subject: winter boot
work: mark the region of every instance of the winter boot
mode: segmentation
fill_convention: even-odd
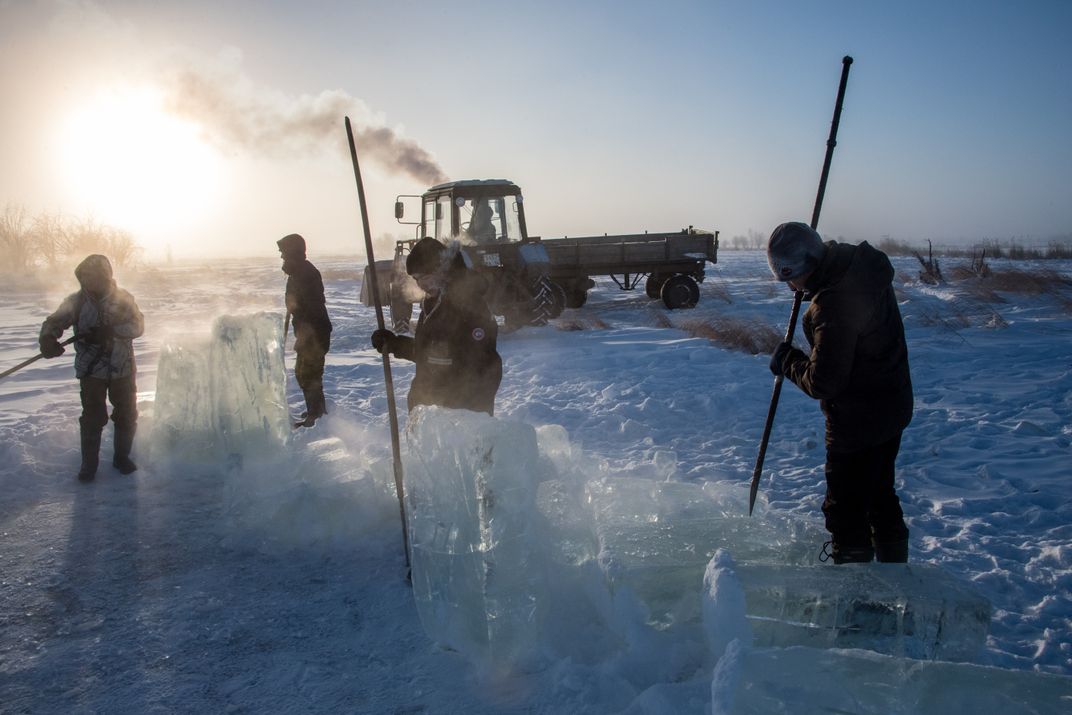
[[[833,560],[835,564],[856,563],[869,563],[874,559],[875,551],[871,545],[848,546],[842,545],[835,541],[824,542],[820,557],[821,561]]]
[[[77,477],[80,482],[90,482],[94,480],[99,462],[99,452],[101,440],[101,429],[91,429],[81,428],[81,465]]]
[[[907,563],[908,559],[908,539],[889,542],[882,542],[876,541],[873,543],[876,560],[883,563]]]
[[[322,388],[303,391],[305,398],[307,407],[306,411],[302,413],[302,418],[294,424],[294,428],[307,427],[312,427],[320,417],[327,413]]]
[[[114,449],[113,466],[122,474],[127,475],[137,470],[137,465],[133,462],[129,456],[132,448],[134,436],[136,428],[133,425],[128,427],[116,427],[114,437]]]

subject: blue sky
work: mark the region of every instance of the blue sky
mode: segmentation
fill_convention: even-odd
[[[226,81],[219,86],[242,96],[246,114],[267,118],[333,91],[362,102],[361,123],[386,126],[425,149],[451,178],[511,177],[525,188],[530,231],[545,236],[672,230],[691,224],[732,235],[768,231],[781,220],[810,218],[844,54],[855,58],[819,231],[852,240],[965,241],[1011,237],[1039,241],[1072,232],[1072,66],[1067,48],[1072,2],[583,2],[501,3],[338,2],[20,3],[0,1],[0,92],[14,99],[0,114],[0,150],[16,159],[0,174],[0,202],[85,212],[92,202],[55,178],[54,143],[58,118],[75,112],[94,87],[152,85],[181,64]],[[359,238],[356,200],[339,116],[336,137],[283,155],[215,141],[211,183],[189,179],[168,193],[192,196],[212,183],[214,199],[160,204],[151,220],[131,221],[147,245],[197,251],[256,252],[269,237],[297,230],[330,250],[348,250]],[[396,193],[420,193],[421,181],[365,162],[373,233],[402,233],[389,212]],[[113,196],[101,218],[123,225],[123,203]],[[156,185],[153,170],[140,168],[145,185]]]

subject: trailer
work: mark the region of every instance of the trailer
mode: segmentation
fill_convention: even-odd
[[[643,280],[648,298],[660,299],[668,309],[694,308],[699,299],[699,284],[704,279],[706,262],[717,263],[718,234],[689,227],[677,232],[547,239],[541,241],[549,255],[551,267],[549,276],[553,284],[563,292],[562,300],[566,308],[582,307],[587,299],[587,293],[594,286],[593,275],[607,275],[622,290],[634,290]]]
[[[707,262],[717,263],[718,233],[689,228],[674,232],[544,239],[528,236],[523,197],[519,185],[504,179],[454,181],[434,186],[422,194],[397,196],[394,215],[400,223],[415,226],[415,238],[397,242],[393,259],[376,262],[374,267],[390,301],[392,318],[396,331],[408,329],[413,303],[420,299],[420,291],[404,270],[405,257],[419,238],[432,237],[445,243],[457,240],[468,266],[489,278],[489,305],[495,314],[503,317],[508,328],[543,324],[566,309],[582,307],[595,283],[591,276],[609,276],[621,290],[633,290],[644,280],[646,294],[672,310],[695,307]],[[420,220],[406,220],[405,200],[420,200]],[[362,301],[369,305],[372,298],[363,290]]]

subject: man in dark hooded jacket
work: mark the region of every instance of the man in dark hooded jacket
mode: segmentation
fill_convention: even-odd
[[[74,327],[76,356],[75,368],[80,384],[82,411],[80,419],[81,461],[78,479],[84,482],[93,481],[97,470],[102,432],[108,421],[107,400],[113,405],[112,418],[115,425],[113,466],[123,474],[130,474],[138,468],[130,458],[137,422],[136,387],[135,380],[136,368],[132,342],[144,332],[144,320],[132,295],[115,284],[110,263],[104,255],[87,256],[74,270],[82,289],[64,299],[59,308],[44,321],[39,336],[40,352],[47,358],[57,357],[66,351],[58,340],[67,328]]]
[[[408,398],[409,410],[420,404],[493,413],[494,401],[502,376],[502,362],[497,350],[497,324],[485,300],[487,285],[485,279],[467,268],[460,252],[450,250],[437,240],[427,237],[417,242],[407,258],[407,271],[425,292],[414,337],[400,336],[386,329],[376,330],[370,338],[374,349],[417,363]]]
[[[768,259],[773,274],[795,290],[802,290],[812,303],[803,316],[803,329],[811,350],[806,353],[783,342],[771,357],[771,372],[784,375],[812,398],[818,399],[826,418],[826,497],[822,507],[833,546],[831,555],[835,562],[907,562],[908,532],[894,484],[894,466],[903,432],[913,416],[913,395],[904,330],[892,284],[894,270],[887,256],[864,242],[857,246],[825,241],[805,223],[793,222],[777,226],[768,243]]]
[[[326,355],[329,350],[332,326],[327,313],[324,287],[320,272],[306,257],[306,242],[300,234],[290,234],[276,242],[283,260],[282,271],[288,275],[285,291],[286,308],[295,334],[295,377],[306,401],[306,410],[294,427],[310,427],[327,412],[323,388],[323,377]]]

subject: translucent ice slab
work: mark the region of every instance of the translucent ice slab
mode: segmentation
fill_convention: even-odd
[[[410,540],[413,590],[422,624],[432,639],[481,662],[511,667],[524,661],[540,641],[535,613],[542,590],[537,570],[530,567],[533,555],[541,551],[546,541],[533,526],[539,462],[535,429],[525,424],[498,420],[482,413],[421,406],[411,413],[404,444],[405,491]]]
[[[414,589],[422,622],[433,639],[484,662],[514,665],[540,651],[587,661],[595,655],[586,642],[636,661],[636,653],[674,637],[683,652],[690,633],[698,631],[705,607],[705,571],[717,550],[733,560],[743,611],[738,627],[751,629],[758,645],[806,645],[833,648],[856,647],[924,659],[970,659],[983,647],[989,621],[989,604],[970,587],[934,567],[877,564],[838,566],[818,564],[817,556],[826,534],[817,524],[786,515],[747,516],[746,490],[735,485],[668,482],[606,476],[589,480],[561,434],[470,412],[421,407],[411,416],[405,460],[407,508],[410,526]],[[586,628],[585,642],[569,636]]]
[[[168,341],[162,346],[157,378],[157,389],[154,407],[154,443],[169,452],[206,458],[257,453],[285,444],[290,431],[285,389],[281,318],[275,314],[260,313],[247,316],[221,316],[214,321],[209,337]]]
[[[882,564],[833,566],[819,564],[817,556],[826,532],[783,514],[749,518],[741,499],[743,491],[721,485],[666,482],[619,478],[590,483],[587,488],[599,550],[598,559],[612,589],[629,588],[649,608],[651,625],[663,627],[700,618],[700,588],[709,557],[721,548],[732,554],[745,595],[747,612],[759,645],[804,645],[828,647],[860,647],[917,658],[963,660],[974,658],[984,645],[990,621],[990,604],[969,585],[934,566]]]
[[[733,643],[715,670],[712,688],[712,715],[767,715],[771,713],[793,713],[797,715],[827,715],[831,713],[852,713],[860,715],[934,715],[998,713],[1002,715],[1057,715],[1072,712],[1072,678],[974,665],[904,659],[862,650],[817,649],[797,646],[788,648],[736,648]]]
[[[649,607],[653,624],[665,626],[682,619],[693,620],[699,617],[700,589],[707,562],[718,548],[728,551],[736,561],[759,561],[792,565],[815,563],[826,532],[815,525],[785,516],[766,514],[763,519],[748,516],[745,490],[712,483],[700,484],[627,478],[610,478],[588,484],[586,497],[591,510],[589,521],[599,548],[598,560],[613,588],[628,587]],[[552,512],[548,517],[554,522],[558,517]]]
[[[898,564],[848,564],[840,566],[793,566],[743,562],[736,569],[746,595],[748,615],[757,645],[806,645],[815,647],[862,648],[912,658],[961,661],[976,658],[986,643],[991,613],[990,602],[965,582],[932,565]]]

